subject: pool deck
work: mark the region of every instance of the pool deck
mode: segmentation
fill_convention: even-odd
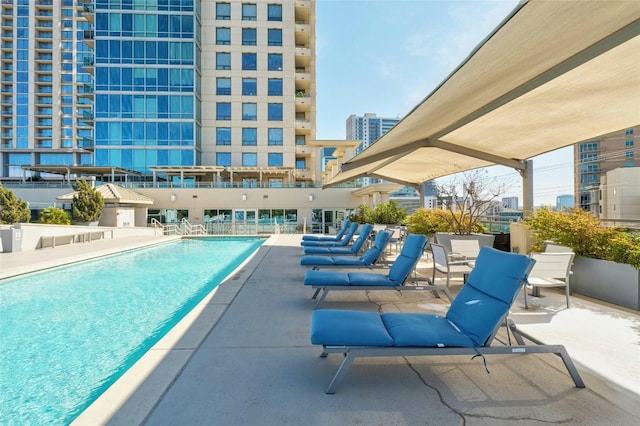
[[[309,343],[309,328],[312,309],[311,290],[301,284],[305,269],[299,265],[300,235],[273,235],[253,256],[239,268],[73,423],[77,425],[109,424],[114,425],[302,425],[367,424],[392,425],[495,425],[560,423],[582,425],[631,425],[640,422],[640,313],[572,295],[572,309],[565,309],[563,293],[544,288],[542,298],[534,298],[530,309],[524,311],[522,293],[515,302],[510,316],[524,331],[547,343],[565,344],[586,384],[586,389],[576,389],[558,357],[551,355],[487,356],[489,375],[485,372],[481,360],[466,356],[436,357],[400,357],[357,359],[334,396],[323,393],[342,359],[339,354],[320,359],[321,348]],[[21,273],[165,241],[163,237],[107,240],[21,253],[0,254],[0,276]],[[444,313],[449,305],[429,292],[356,291],[331,293],[322,308]],[[419,266],[428,274],[428,261]]]

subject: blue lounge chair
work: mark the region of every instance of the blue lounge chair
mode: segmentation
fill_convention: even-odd
[[[350,247],[342,246],[317,246],[303,247],[304,255],[353,255],[357,255],[367,241],[373,227],[371,224],[364,224],[357,239],[353,243]]]
[[[311,247],[316,246],[321,247],[342,246],[346,246],[350,243],[354,236],[358,228],[359,224],[354,222],[355,223],[350,224],[349,229],[341,239],[336,241],[312,241],[304,240],[300,242],[303,247]]]
[[[333,352],[344,354],[344,359],[325,393],[333,393],[348,371],[355,358],[381,356],[424,356],[469,355],[483,357],[487,354],[503,354],[552,353],[561,357],[576,387],[584,387],[583,381],[563,345],[543,345],[518,330],[513,323],[508,324],[518,344],[513,346],[490,346],[500,326],[504,323],[510,308],[534,262],[524,255],[504,252],[483,246],[468,280],[452,303],[445,316],[413,313],[388,313],[330,310],[313,311],[311,327],[311,343],[323,346],[322,358]],[[525,345],[523,337],[532,341],[538,345]]]
[[[312,298],[317,298],[316,308],[322,303],[330,290],[425,290],[430,286],[405,286],[405,282],[421,257],[428,239],[425,235],[417,234],[411,234],[407,237],[400,253],[386,274],[367,272],[348,272],[313,270],[307,270],[304,279],[304,284],[310,286],[316,290]],[[321,297],[317,297],[322,290]]]
[[[339,241],[344,235],[347,231],[350,224],[350,220],[346,219],[342,223],[341,227],[335,235],[328,236],[326,235],[303,235],[302,238],[303,241]]]
[[[391,231],[378,231],[374,243],[374,245],[370,248],[360,257],[354,256],[337,256],[315,255],[303,255],[300,260],[300,265],[305,266],[310,266],[314,269],[330,267],[355,268],[373,268],[381,255],[382,255],[391,235]]]

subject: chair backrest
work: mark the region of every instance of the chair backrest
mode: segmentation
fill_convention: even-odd
[[[547,252],[543,253],[533,253],[529,256],[535,260],[535,264],[529,274],[530,277],[533,277],[547,279],[561,279],[568,282],[574,257],[574,253],[570,252]]]
[[[350,224],[350,220],[349,219],[345,219],[343,222],[341,227],[335,236],[336,240],[340,240],[344,235],[347,231],[348,228]]]
[[[446,251],[444,245],[438,244],[432,242],[430,245],[432,253],[434,263],[434,267],[435,267],[441,270],[448,270],[448,261]]]
[[[570,253],[574,251],[571,248],[553,243],[547,243],[545,246],[545,253]]]
[[[347,232],[338,242],[338,245],[343,246],[344,246],[348,245],[351,241],[359,225],[357,222],[353,222],[355,223],[351,223]]]
[[[382,230],[377,232],[375,240],[373,246],[366,251],[359,259],[366,265],[372,265],[377,261],[384,250],[390,238],[391,232],[386,230]]]
[[[409,234],[406,238],[400,253],[389,270],[388,277],[395,285],[403,285],[404,283],[422,255],[428,239],[424,234]]]
[[[358,237],[354,242],[352,246],[353,251],[354,253],[358,253],[368,238],[369,235],[372,229],[372,225],[370,224],[364,224],[360,230],[360,233]]]
[[[480,249],[480,245],[478,240],[472,239],[460,239],[452,238],[450,242],[451,242],[451,249],[452,253],[455,253],[463,256],[468,259],[474,259],[478,256]]]
[[[535,261],[525,255],[500,251],[489,247],[482,247],[475,264],[474,268],[470,274],[466,283],[453,301],[446,315],[447,319],[459,329],[461,333],[469,337],[474,346],[482,346],[489,345],[507,314],[530,270]]]

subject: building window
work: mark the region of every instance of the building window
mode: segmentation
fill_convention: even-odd
[[[632,129],[628,129],[625,131],[625,135],[632,135],[634,134],[634,130]]]
[[[281,178],[269,178],[268,182],[268,186],[271,188],[282,188],[283,186],[283,179]]]
[[[231,145],[231,128],[226,128],[218,127],[220,128],[216,128],[216,144],[219,145]]]
[[[219,52],[217,53],[216,54],[216,69],[219,70],[230,70],[231,68],[231,54],[229,53],[223,52]]]
[[[257,104],[255,103],[243,103],[242,106],[242,119],[246,121],[256,121],[257,119]]]
[[[242,56],[242,69],[245,70],[256,70],[257,68],[257,54],[255,53],[243,53]]]
[[[231,95],[231,78],[217,78],[216,81],[216,94],[219,95]]]
[[[268,21],[282,21],[282,5],[276,4],[269,4],[267,7],[267,15]]]
[[[271,121],[282,121],[283,119],[283,107],[282,103],[269,103],[268,106],[268,120]]]
[[[633,158],[634,156],[634,151],[626,151],[625,153],[625,157],[628,158]]]
[[[301,170],[307,169],[306,168],[306,162],[304,158],[296,158],[296,169]]]
[[[296,135],[295,141],[296,143],[296,145],[306,145],[306,140],[305,135]]]
[[[625,141],[625,145],[626,147],[630,147],[634,146],[634,141],[633,139],[629,139]]]
[[[268,45],[271,46],[282,46],[282,30],[280,29],[268,29]]]
[[[635,166],[635,162],[633,161],[626,161],[625,163],[625,167],[633,167]]]
[[[216,19],[221,20],[230,20],[231,16],[231,7],[230,3],[217,3],[216,6]]]
[[[246,146],[253,146],[257,145],[257,129],[255,128],[243,128],[242,131],[242,144]]]
[[[271,167],[282,167],[283,165],[283,154],[281,153],[268,153],[268,166]]]
[[[217,103],[216,104],[216,119],[219,120],[231,120],[231,103],[227,102],[219,102]]]
[[[273,54],[269,53],[271,54],[268,54],[268,62],[267,67],[269,71],[282,71],[282,65],[283,63],[282,58],[282,54],[277,54],[273,53]]]
[[[271,96],[282,96],[283,88],[283,80],[281,79],[268,79],[268,95]]]
[[[257,153],[242,153],[242,166],[249,167],[256,167],[257,165]]]
[[[231,165],[231,153],[221,152],[223,153],[220,152],[216,153],[216,164],[217,166],[230,167]]]
[[[230,28],[216,28],[216,44],[219,45],[230,45],[231,43],[231,33]]]
[[[247,46],[255,46],[257,43],[257,32],[255,28],[243,28],[242,31],[242,45]]]
[[[242,95],[252,96],[256,96],[257,94],[257,80],[254,78],[243,78],[242,81]]]
[[[281,128],[269,128],[268,131],[268,145],[282,145],[283,143],[283,129]]]
[[[242,20],[246,20],[255,21],[257,16],[257,9],[256,4],[243,4],[242,7]]]

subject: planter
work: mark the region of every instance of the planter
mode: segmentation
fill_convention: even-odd
[[[78,221],[74,221],[73,223],[74,225],[83,226],[98,226],[99,222],[99,221],[82,222]]]
[[[591,258],[577,257],[574,262],[570,288],[573,292],[635,310],[640,310],[640,271],[631,265]]]

